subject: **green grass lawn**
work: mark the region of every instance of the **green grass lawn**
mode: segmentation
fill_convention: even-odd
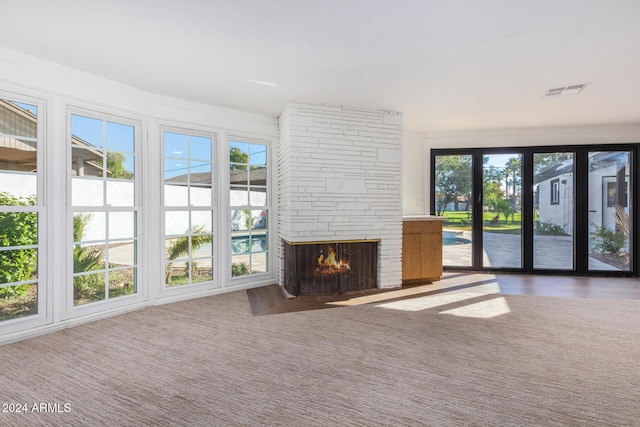
[[[517,212],[505,222],[504,216],[500,215],[497,224],[490,224],[497,214],[496,212],[484,212],[483,217],[484,231],[491,232],[509,234],[521,234],[521,213]],[[446,211],[442,214],[446,219],[444,223],[444,227],[468,231],[471,230],[471,212],[467,211]]]

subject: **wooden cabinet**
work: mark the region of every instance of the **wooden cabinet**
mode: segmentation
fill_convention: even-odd
[[[428,220],[407,220],[403,221],[402,266],[402,275],[403,283],[410,283],[429,282],[439,280],[442,275],[442,221],[438,219],[432,219]]]

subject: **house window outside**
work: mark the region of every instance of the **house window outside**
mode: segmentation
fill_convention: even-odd
[[[164,173],[164,189],[163,193],[165,248],[165,287],[173,287],[213,281],[214,251],[213,223],[215,224],[212,146],[215,138],[211,135],[198,135],[190,133],[164,131],[162,135],[164,155],[163,169]]]
[[[555,179],[550,181],[551,187],[551,202],[550,200],[551,205],[558,205],[560,204],[560,200],[559,179]]]
[[[138,224],[140,215],[139,186],[136,170],[136,145],[138,130],[136,126],[108,119],[77,114],[70,114],[71,192],[71,206],[70,219],[73,225],[73,305],[77,306],[110,300],[138,293]]]
[[[43,264],[39,256],[41,247],[38,236],[42,235],[41,222],[43,208],[42,193],[39,189],[41,182],[41,174],[39,166],[41,153],[39,149],[41,143],[38,131],[39,110],[37,106],[4,99],[0,99],[0,322],[38,315],[44,291],[41,287],[43,272],[39,267]]]
[[[618,202],[616,186],[616,182],[607,182],[607,207],[614,207],[618,205]],[[628,182],[624,182],[624,196],[622,199],[622,207],[628,207]]]
[[[230,201],[231,253],[231,276],[235,277],[269,272],[269,196],[267,191],[268,163],[268,146],[264,144],[230,140]]]

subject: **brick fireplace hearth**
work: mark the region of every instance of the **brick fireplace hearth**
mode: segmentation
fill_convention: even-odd
[[[278,171],[278,209],[280,248],[280,284],[284,286],[286,271],[284,251],[285,244],[340,241],[377,241],[375,285],[380,288],[395,288],[401,286],[402,208],[401,195],[402,167],[402,114],[393,112],[334,106],[288,103],[279,118]]]

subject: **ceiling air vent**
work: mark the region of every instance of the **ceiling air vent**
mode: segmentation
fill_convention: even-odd
[[[548,98],[552,98],[561,96],[574,95],[578,94],[585,88],[587,84],[580,84],[562,87],[552,88],[553,89],[548,89],[542,97],[542,99]]]

